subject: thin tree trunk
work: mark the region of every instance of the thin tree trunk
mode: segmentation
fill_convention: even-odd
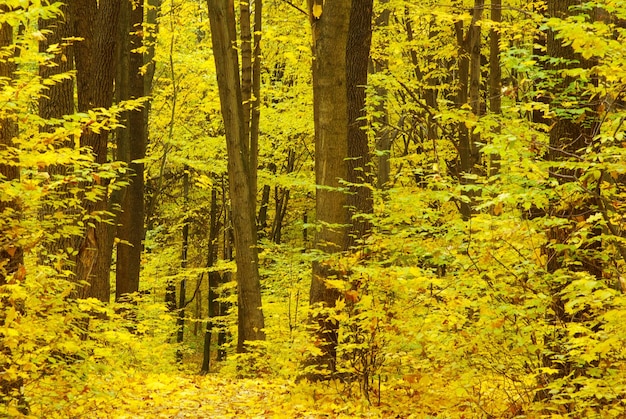
[[[455,102],[456,107],[460,109],[469,102],[474,113],[480,106],[479,93],[480,77],[480,31],[479,22],[481,18],[485,0],[475,0],[471,24],[464,35],[463,22],[459,21],[454,24],[459,47],[458,60],[458,90]],[[458,125],[458,133],[459,137],[458,150],[460,165],[459,181],[463,184],[471,183],[467,176],[475,172],[475,166],[478,162],[478,155],[473,136],[463,120]],[[472,204],[462,200],[460,208],[463,219],[467,220],[471,217],[472,209]],[[466,193],[470,200],[472,194]],[[475,58],[478,53],[478,59]]]
[[[185,165],[184,169],[183,184],[184,214],[182,233],[181,267],[184,272],[188,265],[189,227],[190,219],[188,215],[189,187],[189,167]],[[184,339],[185,311],[186,301],[186,284],[187,280],[184,276],[180,283],[179,294],[177,329],[177,343],[182,343]],[[177,358],[178,362],[182,362],[182,354],[179,350],[177,353]]]
[[[208,310],[208,319],[204,339],[204,343],[203,360],[200,373],[205,374],[210,372],[211,342],[214,327],[215,327],[215,319],[218,313],[219,303],[216,299],[217,297],[215,290],[219,285],[220,277],[219,273],[211,270],[208,274],[208,298],[207,302]],[[207,269],[212,267],[217,263],[218,243],[218,237],[220,226],[217,204],[217,190],[215,186],[211,193],[211,199],[209,241],[207,255]]]
[[[389,127],[389,115],[387,103],[388,89],[379,85],[376,89],[376,94],[380,99],[376,106],[376,113],[383,116],[377,118],[376,121],[380,127],[376,133],[377,140],[376,147],[379,157],[378,156],[377,187],[384,190],[388,186],[390,179],[390,159],[392,139]],[[385,8],[376,19],[375,26],[385,31],[389,24],[390,12],[388,6],[389,0],[382,0],[381,3],[385,4]],[[387,71],[388,63],[385,59],[384,61],[372,62],[372,72],[375,73]]]
[[[502,111],[501,107],[502,87],[502,75],[500,53],[500,26],[502,19],[502,5],[501,0],[491,0],[491,20],[498,26],[491,28],[489,35],[489,47],[490,51],[489,56],[489,110],[492,115],[501,115]],[[499,171],[499,157],[496,153],[489,156],[489,170],[488,175],[493,176]],[[495,134],[501,132],[499,124],[494,130]]]
[[[258,186],[258,163],[260,124],[261,90],[261,57],[262,9],[262,4],[263,0],[255,0],[254,18],[253,53],[252,78],[251,120],[250,125],[250,139],[249,156],[251,173],[250,174],[250,180],[251,188],[256,198],[256,193]]]

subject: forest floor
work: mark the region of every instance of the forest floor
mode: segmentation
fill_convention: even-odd
[[[333,382],[321,384],[299,383],[278,378],[238,379],[217,374],[211,374],[203,376],[181,373],[150,374],[130,369],[123,374],[110,374],[106,373],[91,377],[83,377],[85,385],[83,392],[65,396],[62,402],[59,398],[49,405],[31,405],[31,417],[60,418],[154,419],[159,418],[209,418],[213,419],[240,418],[428,418],[438,414],[424,408],[424,394],[393,390],[383,393],[388,400],[379,400],[377,391],[372,390],[369,403],[360,393],[358,388],[351,388],[351,394],[345,385]],[[476,417],[462,414],[444,417]],[[441,409],[443,405],[429,404],[437,409]],[[56,387],[57,392],[63,392],[62,388]],[[432,402],[432,393],[428,399]]]

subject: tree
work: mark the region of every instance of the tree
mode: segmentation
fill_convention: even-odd
[[[547,58],[545,66],[548,74],[554,77],[549,105],[555,116],[550,122],[548,159],[554,165],[550,172],[557,192],[548,214],[558,222],[548,228],[547,270],[552,276],[552,321],[557,329],[556,333],[545,337],[547,350],[543,358],[544,367],[555,368],[556,374],[542,376],[544,386],[548,386],[569,375],[586,375],[591,364],[568,358],[564,341],[568,324],[587,320],[594,314],[582,312],[577,320],[567,312],[568,298],[564,291],[577,280],[576,272],[583,272],[600,281],[603,276],[603,259],[600,254],[602,250],[601,227],[590,225],[583,243],[577,243],[576,234],[580,220],[585,220],[598,211],[598,200],[591,194],[585,193],[581,199],[572,202],[566,189],[581,183],[580,172],[570,163],[587,160],[587,150],[593,143],[599,127],[599,119],[588,95],[579,89],[576,80],[563,71],[574,68],[591,69],[591,62],[578,54],[553,28],[547,32],[546,48]],[[572,8],[579,3],[569,0],[549,0],[546,13],[549,18],[565,20],[575,12]],[[549,390],[542,388],[536,395],[540,400],[552,397]],[[576,95],[576,103],[567,105],[573,91]]]
[[[314,363],[333,373],[336,367],[336,348],[338,340],[338,325],[329,319],[324,309],[332,307],[341,295],[338,289],[328,285],[327,279],[343,279],[348,274],[332,263],[332,254],[345,251],[367,230],[367,223],[359,220],[352,224],[351,215],[370,211],[371,202],[364,182],[369,182],[369,150],[361,119],[365,96],[363,87],[367,79],[371,33],[372,3],[343,0],[322,4],[316,1],[308,1],[313,40],[313,80],[315,136],[316,215],[319,226],[315,239],[316,247],[321,253],[321,259],[313,263],[313,275],[310,292],[310,304],[322,310],[315,316],[318,324],[317,336],[322,354]],[[346,189],[352,189],[350,194],[346,193]]]
[[[78,0],[70,2],[70,12],[74,26],[74,35],[83,39],[75,44],[75,60],[77,75],[78,110],[84,112],[98,108],[109,108],[113,101],[113,82],[115,74],[115,57],[119,12],[121,0],[109,0],[97,2],[96,0]],[[89,287],[81,287],[79,295],[83,297],[93,297],[105,302],[110,301],[110,269],[112,258],[113,238],[106,220],[107,198],[105,194],[102,199],[93,202],[85,201],[84,205],[90,218],[80,245],[76,269],[76,278],[79,284],[87,283]],[[108,131],[96,132],[86,128],[80,139],[81,146],[88,147],[94,152],[96,163],[101,164],[106,163],[108,158]],[[108,187],[105,179],[95,179],[95,183],[104,188]]]
[[[69,73],[74,67],[73,47],[68,40],[73,36],[72,26],[69,20],[71,15],[67,6],[63,5],[61,9],[63,14],[50,19],[39,19],[38,26],[45,39],[39,43],[39,52],[49,54],[48,58],[39,68],[39,75],[45,79]],[[73,114],[75,110],[75,98],[74,79],[68,76],[47,87],[39,99],[39,116],[45,120],[55,119],[60,120],[63,116]],[[65,268],[72,270],[76,265],[76,255],[67,254],[67,249],[78,249],[79,237],[61,233],[59,238],[46,245],[46,255],[43,259],[51,261],[55,258],[61,258]],[[67,183],[49,203],[43,207],[42,216],[44,220],[54,218],[55,206],[69,197]],[[67,176],[71,171],[68,166],[55,164],[46,169],[51,176]],[[74,206],[63,211],[68,215],[81,213],[81,208]],[[52,132],[59,124],[44,126],[42,130]],[[57,144],[58,147],[65,146],[73,146],[69,140],[62,144]],[[63,225],[57,225],[58,230],[62,229]],[[67,217],[71,221],[74,217]]]
[[[21,245],[18,224],[21,210],[18,199],[2,193],[0,197],[0,214],[2,218],[0,225],[0,291],[9,282],[18,283],[23,280],[24,273],[20,274],[20,268],[23,268],[24,258],[23,249]],[[5,185],[19,181],[20,175],[20,169],[14,154],[11,150],[15,148],[14,141],[18,135],[18,125],[14,115],[0,111],[0,181]],[[15,66],[13,59],[15,53],[13,41],[13,27],[4,21],[0,26],[0,86],[9,86],[14,78]],[[4,361],[0,363],[0,404],[7,404],[16,399],[19,412],[25,415],[29,413],[29,408],[21,392],[23,381],[22,377],[14,378],[9,378],[5,371],[11,366]],[[0,300],[0,321],[3,326],[6,321],[5,307],[10,307],[14,309],[15,302],[8,302],[4,294]],[[0,343],[0,352],[4,359],[12,359],[12,350]],[[6,13],[11,10],[6,6],[0,6],[0,12]]]
[[[128,180],[130,185],[123,191],[117,236],[120,242],[117,246],[116,277],[116,301],[126,294],[133,293],[139,291],[139,281],[143,238],[144,234],[144,165],[141,159],[145,158],[145,152],[147,141],[147,109],[145,105],[127,112],[124,131],[127,135],[122,135],[123,143],[118,145],[119,159],[127,163],[132,175]],[[139,0],[136,4],[126,1],[121,6],[122,16],[126,15],[125,24],[120,29],[126,36],[122,38],[125,45],[119,46],[124,55],[123,59],[128,61],[128,70],[122,74],[123,84],[127,86],[127,96],[119,99],[142,99],[145,95],[145,82],[142,70],[144,63],[142,50],[144,30],[142,26],[144,14],[143,2]]]
[[[5,285],[7,277],[16,273],[19,267],[23,262],[23,251],[19,243],[19,235],[17,231],[13,231],[12,227],[19,217],[20,213],[18,200],[4,197],[0,200],[0,211],[2,215],[0,247],[0,285]],[[12,182],[19,181],[20,175],[20,169],[14,156],[10,151],[14,146],[14,141],[18,134],[18,125],[14,115],[3,112],[0,116],[0,151],[2,155],[2,160],[0,164],[0,177],[3,182]],[[15,64],[13,60],[14,51],[13,36],[13,27],[7,23],[1,23],[0,28],[0,81],[9,85],[13,79],[15,68]],[[8,7],[3,6],[4,12],[8,12]]]
[[[235,48],[236,36],[234,6],[233,0],[208,0],[210,24],[221,106],[227,144],[229,188],[233,211],[233,222],[236,254],[238,294],[238,352],[246,351],[246,341],[265,340],[264,321],[262,307],[258,266],[257,234],[255,214],[256,191],[252,189],[251,172],[257,169],[250,166],[250,150],[244,122],[244,115],[237,52]]]

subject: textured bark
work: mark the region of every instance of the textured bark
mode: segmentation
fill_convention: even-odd
[[[262,13],[262,6],[263,0],[255,0],[254,19],[253,52],[252,75],[252,94],[250,128],[249,156],[251,173],[250,178],[251,189],[255,195],[258,187],[258,162],[260,127],[261,83],[261,61],[262,57],[261,52]]]
[[[5,285],[7,276],[14,274],[23,263],[23,251],[19,243],[19,236],[17,231],[13,231],[12,227],[16,224],[20,215],[19,201],[7,201],[3,199],[0,203],[0,212],[2,216],[0,236],[0,285]],[[3,54],[0,64],[0,77],[5,79],[12,80],[14,75],[15,67],[9,47],[13,44],[13,28],[4,22],[0,27],[0,50]],[[2,115],[3,117],[0,121],[0,152],[5,152],[14,146],[13,140],[18,136],[18,127],[17,120],[10,115]],[[16,161],[0,161],[0,173],[2,182],[11,182],[19,180],[19,168]],[[6,6],[1,6],[0,12],[6,11]]]
[[[549,133],[550,145],[548,156],[550,160],[555,162],[569,160],[574,156],[581,156],[587,146],[591,143],[598,124],[598,115],[594,112],[590,110],[578,118],[555,118],[551,123],[551,128]],[[563,40],[558,38],[553,31],[547,31],[547,55],[556,58],[560,60],[549,60],[548,70],[556,71],[575,66],[590,68],[592,63],[584,61],[580,56],[576,55],[570,45],[564,45]],[[574,0],[551,0],[546,3],[548,17],[565,18],[570,14],[569,8],[579,3]],[[574,224],[576,219],[581,216],[588,217],[595,210],[589,206],[593,203],[587,200],[578,207],[556,212],[552,211],[551,215],[571,219]],[[561,96],[568,87],[573,80],[569,77],[565,77],[552,89],[555,99],[550,105],[553,109],[560,107]],[[550,251],[548,255],[548,270],[553,273],[558,269],[564,267],[563,260],[564,255],[559,252]],[[550,229],[549,237],[556,243],[563,243],[568,240],[570,234],[569,227]],[[561,184],[577,177],[576,171],[572,170],[554,169],[553,174]],[[582,260],[582,269],[601,279],[602,268],[589,260]],[[580,99],[580,107],[590,108],[583,95]]]
[[[478,116],[480,112],[480,101],[479,97],[480,81],[480,29],[479,22],[482,17],[484,5],[484,0],[475,0],[473,11],[472,20],[465,34],[463,30],[463,21],[458,21],[455,25],[457,40],[459,46],[458,59],[458,89],[455,104],[458,109],[469,103],[474,114]],[[476,137],[470,133],[464,121],[458,123],[458,150],[460,165],[459,179],[462,184],[470,182],[465,176],[475,172],[475,166],[478,162],[479,156],[476,144]],[[461,202],[460,209],[464,220],[470,219],[472,213],[471,204],[466,202]]]
[[[490,29],[489,38],[489,109],[491,114],[500,115],[502,112],[501,106],[502,88],[502,75],[500,53],[500,27]],[[492,0],[491,5],[491,20],[496,24],[500,24],[502,20],[502,5],[501,0]],[[489,158],[489,170],[488,175],[493,176],[499,171],[499,156],[493,153]],[[501,131],[498,125],[494,130],[497,134]]]
[[[64,39],[72,36],[71,25],[69,21],[71,17],[67,6],[63,5],[61,8],[63,15],[51,20],[46,20],[40,19],[39,24],[39,30],[45,33],[45,40],[40,42],[39,47],[39,52],[46,52],[49,46],[55,44],[60,44],[62,47],[61,53],[56,55],[46,63],[50,65],[41,65],[39,69],[39,75],[43,78],[48,78],[54,75],[59,74],[66,73],[73,70],[73,47],[69,44],[64,46]],[[47,87],[43,95],[39,100],[39,115],[45,119],[59,118],[65,115],[72,114],[75,108],[74,97],[74,80],[67,79]]]
[[[107,108],[112,105],[113,93],[113,83],[115,72],[115,58],[118,17],[121,0],[76,0],[69,3],[75,35],[83,39],[75,44],[75,60],[77,76],[78,110],[82,111],[102,107]],[[79,297],[93,297],[107,303],[110,298],[110,282],[109,278],[112,256],[112,239],[108,225],[104,222],[94,220],[93,225],[88,226],[79,249],[76,271],[77,282],[89,284],[79,290]],[[99,133],[85,130],[80,140],[81,146],[88,147],[93,151],[96,163],[102,164],[107,161],[108,135],[106,131]],[[107,199],[105,194],[98,202],[83,202],[89,214],[100,214],[107,209]]]
[[[39,51],[45,53],[51,45],[57,44],[61,46],[61,51],[39,66],[39,74],[42,79],[47,79],[55,75],[71,72],[74,67],[73,46],[66,39],[73,36],[70,20],[71,16],[68,7],[64,5],[60,7],[64,14],[54,19],[46,20],[40,19],[38,25],[41,32],[45,34],[46,40],[39,42]],[[66,115],[71,115],[75,112],[74,87],[74,79],[66,79],[47,87],[39,99],[39,116],[46,120],[59,119]],[[68,248],[77,249],[81,240],[81,236],[62,236],[44,244],[45,250],[40,256],[43,262],[59,257],[65,262],[60,265],[65,269],[72,270],[76,265],[76,257],[67,253]],[[45,223],[57,219],[52,215],[57,211],[59,202],[72,202],[73,195],[68,190],[68,185],[62,185],[56,189],[48,202],[44,203],[40,215]],[[62,223],[75,223],[83,210],[78,206],[63,207],[64,220],[52,222],[57,231],[61,230]],[[51,164],[45,169],[52,177],[68,175],[71,171],[71,166]],[[56,143],[54,147],[71,147],[75,145],[69,139],[61,143]],[[42,131],[54,131],[54,126],[42,127]]]
[[[254,169],[250,167],[248,141],[244,124],[244,116],[240,83],[238,57],[235,49],[236,33],[233,0],[208,0],[209,13],[221,108],[224,121],[228,156],[228,168],[230,197],[234,211],[233,216],[236,256],[238,293],[238,343],[237,348],[239,352],[246,351],[246,341],[265,340],[263,313],[261,307],[260,278],[258,268],[257,234],[255,216],[255,194],[250,185],[250,171]]]
[[[347,249],[348,239],[349,214],[347,208],[347,198],[342,181],[348,179],[348,167],[346,161],[348,154],[348,99],[346,62],[351,6],[351,0],[337,0],[320,4],[320,1],[308,0],[312,29],[314,58],[312,67],[314,100],[316,197],[316,213],[318,228],[315,239],[315,248],[330,255]],[[311,306],[333,307],[339,296],[338,290],[327,286],[325,280],[331,277],[341,278],[341,273],[333,267],[332,257],[324,261],[318,261],[313,264],[313,274],[310,292],[310,302]],[[317,323],[317,341],[323,355],[309,361],[317,366],[332,372],[336,370],[336,347],[339,327],[322,314],[314,318]],[[318,16],[313,14],[313,7],[322,7],[322,13]],[[309,378],[324,378],[311,375]]]
[[[372,1],[339,0],[323,3],[313,0],[308,2],[313,38],[313,85],[314,99],[316,198],[316,215],[319,226],[315,239],[315,248],[329,255],[326,259],[313,263],[313,275],[310,292],[310,304],[325,307],[333,307],[339,295],[338,290],[327,286],[326,279],[345,277],[346,273],[336,267],[331,254],[348,250],[370,229],[368,223],[354,215],[371,212],[371,196],[369,188],[362,185],[371,183],[370,157],[367,139],[360,117],[364,116],[365,95],[371,38]],[[321,313],[315,319],[318,325],[317,336],[322,355],[309,362],[332,373],[336,368],[336,350],[338,334],[338,326]],[[308,377],[314,379],[329,378],[315,374]]]
[[[144,158],[147,140],[147,111],[145,106],[127,113],[127,146],[123,158],[128,164],[132,174],[122,200],[122,212],[119,219],[118,236],[123,243],[117,245],[116,286],[116,299],[120,299],[124,294],[133,293],[139,291],[140,265],[144,232],[144,164],[136,161]],[[128,87],[128,97],[122,99],[136,99],[144,96],[145,81],[140,69],[144,65],[143,54],[134,51],[142,46],[143,40],[143,3],[139,2],[132,10],[130,4],[126,5],[129,18],[126,30],[129,34],[127,55],[129,69],[126,75]]]
[[[376,121],[380,126],[376,133],[377,142],[376,143],[376,149],[380,152],[377,163],[377,188],[382,189],[387,188],[390,180],[390,154],[392,141],[392,137],[389,126],[389,114],[387,104],[387,100],[388,92],[385,86],[377,86],[376,91],[379,101],[376,106],[376,113],[383,116],[377,118]],[[375,26],[385,31],[389,24],[390,10],[386,7],[375,21]],[[388,63],[386,59],[383,61],[372,62],[372,73],[385,72],[388,67]],[[382,0],[381,3],[383,3],[388,7],[389,0]]]
[[[351,220],[347,246],[351,247],[355,245],[369,233],[371,226],[367,218],[362,216],[372,213],[373,209],[371,165],[367,131],[365,129],[367,125],[365,107],[366,94],[365,89],[368,78],[368,71],[372,34],[372,22],[373,0],[353,0],[351,7],[346,52],[347,115],[348,119],[347,178],[350,189],[347,199]]]
[[[24,273],[20,274],[20,268],[23,264],[23,249],[19,242],[19,229],[13,229],[19,221],[20,213],[20,207],[19,200],[9,200],[1,199],[0,204],[0,265],[0,287],[6,286],[8,277],[13,276],[11,282],[18,283],[24,279]],[[19,134],[17,120],[11,115],[1,114],[0,119],[0,151],[3,155],[0,165],[0,182],[14,182],[19,181],[19,167],[10,154],[4,156],[5,152],[14,147],[14,139]],[[29,412],[29,406],[22,393],[23,378],[7,378],[3,373],[15,355],[11,349],[4,347],[3,341],[0,339],[0,352],[5,360],[0,366],[0,403],[7,404],[16,401],[18,410],[26,416]],[[13,27],[3,22],[0,26],[0,78],[11,84],[16,68],[11,56],[16,53],[9,48],[13,45]],[[19,302],[9,300],[6,296],[0,299],[0,326],[5,324],[5,309],[11,306],[19,311]],[[7,6],[0,6],[0,14],[8,11]]]
[[[564,250],[558,250],[560,245],[572,245],[570,240],[581,218],[586,218],[598,211],[595,198],[588,197],[565,209],[561,202],[554,202],[548,213],[551,217],[567,219],[568,224],[548,228],[547,235],[549,244],[547,248],[547,272],[552,273],[563,271],[566,275],[555,275],[551,284],[552,310],[549,319],[555,329],[544,336],[544,344],[547,350],[542,356],[542,366],[554,369],[554,374],[539,374],[540,386],[544,387],[555,381],[571,376],[583,376],[588,374],[588,369],[594,365],[577,360],[573,361],[568,358],[568,349],[563,345],[561,338],[566,336],[569,323],[586,320],[584,315],[574,317],[566,312],[567,297],[562,295],[562,291],[570,284],[569,273],[575,271],[586,272],[601,281],[603,269],[601,257],[594,257],[593,253],[602,251],[600,241],[593,241],[593,237],[586,237],[587,243]],[[574,158],[577,162],[585,159],[585,150],[592,141],[599,120],[595,112],[589,110],[575,118],[558,117],[546,122],[550,124],[548,157],[550,161],[557,162],[569,161]],[[564,45],[564,40],[558,37],[554,31],[548,30],[546,36],[547,55],[553,59],[547,61],[546,69],[558,77],[557,82],[551,90],[552,99],[549,103],[552,109],[562,108],[561,99],[565,94],[565,100],[573,94],[567,90],[574,80],[569,77],[561,78],[560,70],[573,67],[590,68],[592,64],[584,60],[574,52],[570,45]],[[547,17],[565,19],[570,13],[569,7],[580,4],[575,0],[549,0],[547,4]],[[559,183],[576,182],[579,173],[577,170],[552,167],[551,174]],[[537,400],[546,400],[552,398],[552,394],[548,389],[542,388],[535,394]],[[578,94],[580,108],[593,108],[586,100],[591,100],[584,94]],[[593,236],[601,235],[601,231],[591,231]]]
[[[241,1],[239,4],[240,19],[239,20],[240,31],[241,69],[241,88],[243,115],[243,121],[245,136],[247,139],[249,135],[252,87],[252,37],[251,26],[250,1]]]

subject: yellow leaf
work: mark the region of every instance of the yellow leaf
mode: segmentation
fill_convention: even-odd
[[[317,19],[319,19],[321,17],[322,13],[322,5],[320,4],[314,4],[312,10],[313,16]]]

